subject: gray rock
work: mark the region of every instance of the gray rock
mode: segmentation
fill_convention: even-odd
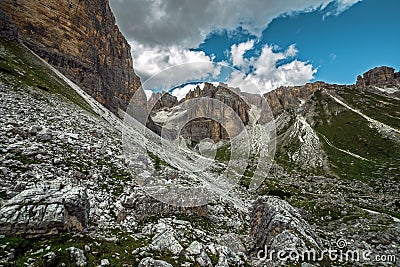
[[[183,248],[175,238],[172,232],[173,231],[168,231],[164,232],[154,236],[152,242],[149,246],[151,249],[159,251],[168,251],[172,253],[174,255],[179,255],[183,249]]]
[[[74,247],[70,247],[66,249],[66,250],[70,252],[71,257],[73,257],[76,261],[76,265],[79,266],[86,266],[87,264],[86,260],[86,256],[84,254],[83,250]]]
[[[203,247],[202,243],[201,243],[197,241],[193,241],[186,250],[187,254],[192,255],[199,255],[203,249]]]
[[[243,263],[236,253],[235,253],[229,248],[225,246],[216,245],[216,249],[219,256],[218,266],[239,266],[243,264]]]
[[[296,249],[299,253],[311,249],[320,250],[320,243],[319,239],[310,226],[301,216],[298,211],[285,201],[274,197],[261,197],[254,203],[251,222],[251,229],[250,233],[251,237],[254,242],[251,252],[255,253],[266,248],[270,251],[286,251]]]
[[[246,250],[240,238],[237,234],[232,233],[228,233],[228,234],[223,235],[220,240],[220,244],[230,248],[232,251],[236,253],[241,252],[245,252]]]
[[[42,134],[39,138],[42,142],[46,142],[51,140],[53,137],[54,136],[50,133],[46,133]]]
[[[59,190],[59,185],[52,188],[46,187],[32,188],[24,191],[10,199],[0,208],[0,232],[6,234],[25,234],[29,236],[37,236],[53,234],[74,229],[77,230],[82,230],[88,226],[89,212],[90,208],[86,189],[82,188],[69,186]]]
[[[156,260],[150,257],[148,257],[141,260],[138,266],[141,267],[173,267],[172,265],[164,261],[160,260]]]
[[[211,260],[204,250],[202,250],[200,254],[196,259],[196,262],[201,266],[212,266],[212,262]]]
[[[101,262],[101,264],[99,265],[104,266],[109,266],[110,264],[109,260],[107,259],[102,259]]]
[[[7,174],[9,171],[7,167],[0,167],[0,170],[3,175],[7,175]]]
[[[50,251],[50,252],[47,253],[43,256],[47,263],[51,263],[55,261],[53,260],[55,260],[57,256],[55,252]]]

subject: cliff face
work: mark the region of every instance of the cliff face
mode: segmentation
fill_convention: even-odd
[[[184,101],[186,101],[201,97],[216,99],[219,102],[207,103],[203,106],[197,108],[194,112],[193,117],[198,119],[189,122],[182,130],[183,136],[190,137],[195,141],[199,141],[205,138],[209,138],[215,141],[224,140],[231,138],[239,134],[242,129],[241,125],[237,125],[233,120],[224,120],[227,118],[233,118],[232,111],[236,113],[245,126],[249,121],[249,110],[250,108],[241,97],[222,85],[216,86],[210,83],[205,83],[204,87],[202,91],[198,85],[194,90],[189,92],[185,97]],[[224,121],[224,127],[216,121],[218,118],[223,119],[220,121]],[[211,118],[207,118],[206,114],[212,115]],[[203,115],[205,118],[201,118]]]
[[[129,45],[115,24],[115,19],[109,6],[108,0],[89,0],[85,1],[75,0],[64,1],[54,0],[33,1],[29,0],[2,0],[1,8],[10,18],[13,23],[18,29],[19,39],[32,50],[58,69],[65,75],[81,87],[98,101],[114,112],[118,112],[118,108],[125,109],[131,97],[140,85],[140,80],[134,72]]]
[[[177,97],[170,95],[172,94],[166,93],[163,94],[159,92],[154,92],[156,93],[153,93],[148,102],[148,106],[153,110],[151,111],[158,111],[164,108],[170,108],[178,104],[178,102]]]
[[[368,71],[363,74],[363,76],[359,75],[357,78],[356,87],[359,88],[363,88],[372,86],[383,87],[391,87],[400,86],[400,72],[395,73],[395,72],[394,68],[383,66],[379,67],[377,67]]]
[[[302,86],[290,86],[280,87],[272,91],[265,94],[264,95],[274,115],[279,114],[285,110],[297,107],[301,103],[299,99],[305,100],[309,98],[313,93],[319,89],[326,87],[328,84],[321,82],[315,82],[313,83],[308,83]]]

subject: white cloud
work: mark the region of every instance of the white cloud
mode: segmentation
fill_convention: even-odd
[[[299,12],[311,12],[317,10],[324,10],[326,16],[339,14],[362,0],[263,0],[233,0],[227,1],[219,0],[186,1],[164,0],[110,0],[111,7],[115,15],[119,27],[131,44],[135,71],[143,81],[165,69],[173,66],[190,62],[203,62],[203,64],[194,64],[184,65],[171,71],[165,71],[157,76],[145,89],[150,89],[163,83],[164,87],[172,86],[209,75],[217,76],[220,70],[213,65],[213,59],[201,51],[192,51],[188,48],[197,48],[209,34],[220,30],[235,31],[239,26],[258,37],[274,18],[285,15],[295,14]],[[265,46],[258,58],[245,59],[244,54],[255,46],[255,40],[250,40],[240,44],[236,44],[231,47],[231,54],[230,63],[246,72],[252,68],[253,73],[244,75],[233,72],[230,80],[249,88],[251,79],[261,87],[263,92],[268,91],[281,85],[301,84],[312,79],[316,71],[310,63],[294,60],[284,65],[276,67],[278,61],[294,57],[298,52],[295,46],[291,46],[284,52],[275,52],[274,46]],[[330,9],[326,8],[329,4],[333,4]]]
[[[160,45],[177,45],[187,48],[197,47],[211,32],[225,29],[229,31],[237,29],[238,25],[259,37],[263,31],[273,19],[282,15],[323,9],[331,3],[335,3],[335,10],[329,10],[335,15],[347,9],[360,0],[266,0],[262,1],[256,0],[233,0],[227,1],[219,0],[186,1],[162,0],[110,0],[110,4],[120,28],[128,40],[135,40],[140,43],[153,46]]]
[[[202,79],[210,76],[215,77],[219,75],[220,68],[215,66],[212,58],[208,56],[202,51],[193,51],[174,45],[164,47],[160,46],[152,47],[146,46],[137,42],[130,42],[134,64],[135,71],[141,78],[144,88],[150,90],[156,88],[167,90],[175,86],[189,81]],[[152,78],[148,80],[151,76]]]
[[[340,0],[336,1],[335,2],[335,8],[332,10],[328,11],[324,14],[323,19],[324,19],[329,16],[334,15],[336,16],[339,15],[348,9],[352,6],[363,0]]]
[[[188,84],[180,88],[177,88],[173,90],[172,95],[177,97],[178,101],[179,101],[185,97],[188,92],[194,89],[197,85],[195,84]],[[204,84],[203,85],[204,87]]]
[[[231,57],[232,63],[234,66],[241,67],[246,67],[249,63],[249,62],[245,57],[244,59],[244,54],[249,50],[253,48],[254,44],[254,40],[249,40],[249,41],[242,43],[241,43],[237,45],[235,44],[231,46]]]
[[[294,45],[289,46],[287,50],[283,52],[276,52],[276,47],[265,45],[258,57],[253,57],[246,60],[250,65],[245,67],[250,67],[254,70],[250,73],[245,70],[242,72],[238,71],[234,71],[231,75],[228,83],[233,86],[238,87],[247,92],[256,93],[262,92],[263,93],[270,91],[282,85],[298,85],[306,83],[313,79],[317,70],[309,63],[291,59],[296,55],[298,51]],[[237,48],[242,44],[231,46],[231,60],[233,61],[234,57],[233,55],[235,52],[237,57]],[[276,65],[282,60],[285,60],[289,62],[279,66]],[[240,58],[235,58],[236,62],[242,62]]]
[[[363,0],[340,0],[342,1],[337,1],[337,8],[335,14],[336,15],[338,15],[346,10],[355,4],[362,1]]]
[[[134,68],[137,73],[141,76],[142,80],[145,80],[151,76],[169,67],[185,63],[198,62],[212,62],[212,58],[208,56],[202,51],[191,51],[176,45],[166,46],[157,46],[153,47],[147,46],[137,42],[134,41],[130,42],[132,50],[132,54],[134,61]]]

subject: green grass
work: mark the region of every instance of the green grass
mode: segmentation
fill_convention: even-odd
[[[80,95],[67,85],[63,80],[58,77],[39,59],[25,47],[16,41],[11,41],[4,38],[0,38],[0,82],[11,86],[15,90],[23,90],[27,85],[37,90],[37,97],[43,96],[42,92],[59,95],[64,101],[70,101],[76,104],[82,108],[94,114],[95,114],[90,107]]]
[[[24,164],[37,164],[41,163],[41,161],[33,157],[28,156],[23,154],[19,152],[16,152],[12,155],[14,155],[14,160],[17,160]]]
[[[216,151],[215,159],[220,162],[229,162],[229,161],[231,157],[231,147],[230,142],[227,142],[227,143],[217,148],[217,153]]]
[[[400,129],[400,100],[386,97],[376,94],[368,92],[348,89],[349,90],[342,90],[338,92],[341,97],[345,99],[346,103],[355,108],[359,110],[363,113],[372,118],[395,128]]]
[[[349,110],[344,108],[325,95],[318,91],[315,95],[317,104],[321,110],[315,119],[320,122],[314,128],[319,134],[320,139],[331,163],[333,169],[340,177],[350,179],[356,179],[373,185],[377,185],[381,186],[380,181],[382,177],[396,181],[400,181],[400,143],[385,137],[374,128],[370,127],[368,122],[361,116]],[[331,146],[325,140],[322,136],[323,134],[335,147],[349,151],[369,160],[369,161],[364,160],[354,157]],[[326,114],[327,107],[331,113],[340,112],[336,115],[330,116]]]
[[[24,262],[26,262],[28,258],[36,258],[35,266],[60,266],[63,262],[67,266],[75,266],[75,259],[70,257],[70,252],[66,250],[69,247],[75,247],[83,250],[87,260],[88,266],[96,266],[100,264],[101,259],[109,259],[111,266],[121,266],[124,264],[133,264],[137,267],[136,257],[131,252],[135,249],[144,245],[143,241],[134,239],[128,235],[119,232],[118,237],[118,242],[112,242],[94,239],[88,236],[73,236],[69,234],[63,234],[63,235],[37,239],[27,239],[23,237],[8,237],[0,239],[0,246],[5,245],[7,246],[7,250],[14,249],[15,257],[14,266],[24,266]],[[57,257],[55,261],[52,265],[48,265],[42,256],[51,251],[56,253]],[[31,253],[48,246],[50,246],[50,250],[45,250],[40,253],[32,255]],[[90,246],[91,250],[89,251],[85,251],[85,245]],[[115,258],[115,253],[119,253],[119,259]]]
[[[147,150],[147,153],[151,159],[156,170],[162,170],[162,166],[166,166],[173,169],[177,170],[176,168],[172,166],[162,159],[153,153],[151,151]]]

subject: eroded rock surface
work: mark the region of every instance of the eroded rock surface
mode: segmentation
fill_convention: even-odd
[[[253,247],[251,250],[254,254],[261,250],[265,251],[265,247],[269,251],[273,250],[277,252],[280,251],[285,251],[296,250],[300,252],[312,249],[319,250],[320,248],[319,240],[311,226],[303,219],[298,211],[288,203],[285,201],[275,197],[259,197],[253,205],[253,211],[251,217],[251,225],[250,236],[254,243]]]
[[[84,188],[67,187],[60,189],[61,184],[56,187],[46,187],[32,188],[24,191],[10,199],[1,207],[0,214],[0,232],[7,234],[22,234],[30,236],[37,236],[49,234],[54,234],[71,230],[82,230],[87,227],[89,218],[90,207],[87,193]]]
[[[374,87],[372,86],[383,87],[393,87],[400,86],[400,72],[395,73],[395,69],[390,67],[384,66],[380,66],[382,67],[377,67],[372,69],[357,77],[356,87],[359,88]]]

